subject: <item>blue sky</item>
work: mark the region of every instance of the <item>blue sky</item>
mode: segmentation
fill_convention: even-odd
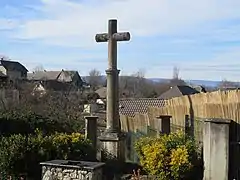
[[[107,66],[107,43],[97,44],[94,39],[96,33],[107,32],[107,19],[118,18],[118,31],[129,31],[131,34],[131,41],[118,43],[118,66],[121,70],[121,74],[128,75],[143,69],[146,77],[152,77],[171,78],[173,67],[176,66],[180,69],[180,76],[184,79],[197,79],[220,80],[224,79],[238,81],[240,76],[240,0],[234,0],[148,0],[67,0],[0,0],[0,54],[7,56],[11,59],[17,60],[23,64],[31,71],[35,67],[40,65],[49,70],[57,70],[61,69],[78,70],[81,75],[87,75],[90,70],[94,68],[99,70],[103,73]]]

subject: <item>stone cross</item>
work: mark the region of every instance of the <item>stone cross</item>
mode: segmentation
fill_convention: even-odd
[[[117,41],[129,41],[130,39],[130,33],[128,32],[117,32],[117,20],[113,19],[108,21],[108,33],[96,34],[95,38],[96,42],[108,42],[108,69],[106,70],[107,78],[107,125],[106,132],[113,133],[118,133],[119,129],[119,98],[118,81],[118,77],[120,70],[117,69]]]
[[[95,37],[96,42],[108,42],[108,69],[106,70],[107,78],[107,124],[105,132],[98,138],[102,143],[102,149],[106,150],[108,155],[115,158],[119,160],[124,160],[125,156],[124,149],[124,139],[125,141],[124,135],[121,131],[119,121],[120,123],[119,114],[119,92],[118,77],[120,70],[117,69],[117,41],[130,41],[130,33],[126,32],[118,33],[117,30],[117,20],[109,20],[108,29],[108,33],[98,34]],[[102,160],[105,158],[101,156]]]

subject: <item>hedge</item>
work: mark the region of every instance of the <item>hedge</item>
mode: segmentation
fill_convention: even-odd
[[[8,137],[2,137],[0,140],[0,167],[2,176],[10,175],[14,177],[22,173],[27,173],[29,177],[34,177],[34,179],[38,179],[40,176],[40,171],[41,169],[39,163],[40,162],[46,161],[54,159],[60,159],[83,160],[94,160],[94,150],[89,140],[85,140],[83,135],[79,133],[66,134],[64,133],[56,133],[51,135],[45,136],[39,131],[36,131],[36,135],[32,135],[26,136],[20,134],[16,135],[12,135]]]
[[[47,117],[47,116],[37,114],[31,111],[19,111],[14,110],[10,111],[6,111],[4,112],[0,111],[0,135],[4,136],[8,136],[14,134],[23,134],[21,135],[29,134],[33,134],[36,128],[37,129],[41,130],[45,134],[50,134],[56,132],[78,132],[82,129],[83,123],[84,122],[80,118],[77,122],[73,120],[60,119]]]

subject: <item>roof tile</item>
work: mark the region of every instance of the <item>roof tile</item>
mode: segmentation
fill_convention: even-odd
[[[121,99],[119,102],[120,107],[119,108],[119,113],[122,115],[130,116],[134,117],[136,112],[137,113],[146,114],[148,109],[148,107],[163,107],[165,104],[165,100],[161,99],[153,98],[139,98],[135,99]]]

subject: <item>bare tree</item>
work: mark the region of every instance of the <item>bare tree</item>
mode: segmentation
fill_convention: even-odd
[[[138,77],[136,78],[143,79],[145,76],[145,70],[143,69],[139,69],[136,73],[132,74],[133,77]]]
[[[173,69],[173,79],[179,79],[179,69],[176,65]]]
[[[89,83],[93,90],[95,90],[103,84],[103,79],[100,71],[96,69],[92,69],[89,73],[89,76],[87,78],[88,83]]]
[[[119,85],[120,97],[123,98],[128,98],[132,97],[139,98],[153,98],[158,96],[158,88],[157,84],[148,79],[145,78],[145,71],[142,69],[140,69],[140,70],[130,76],[120,76],[119,81]]]
[[[43,66],[41,65],[36,66],[34,69],[33,67],[33,72],[41,72],[45,70]]]
[[[138,71],[131,76],[135,77],[134,88],[134,96],[137,97],[141,97],[143,96],[143,92],[146,87],[145,71],[143,69],[139,69],[139,71]]]
[[[10,60],[10,58],[9,57],[4,55],[0,55],[0,60]]]
[[[218,87],[221,89],[234,89],[239,87],[237,83],[232,82],[225,79],[220,82],[222,83],[219,83]]]
[[[179,68],[175,66],[173,69],[173,77],[170,81],[170,85],[172,86],[185,85],[186,85],[185,81],[184,81],[180,78],[179,77]]]

